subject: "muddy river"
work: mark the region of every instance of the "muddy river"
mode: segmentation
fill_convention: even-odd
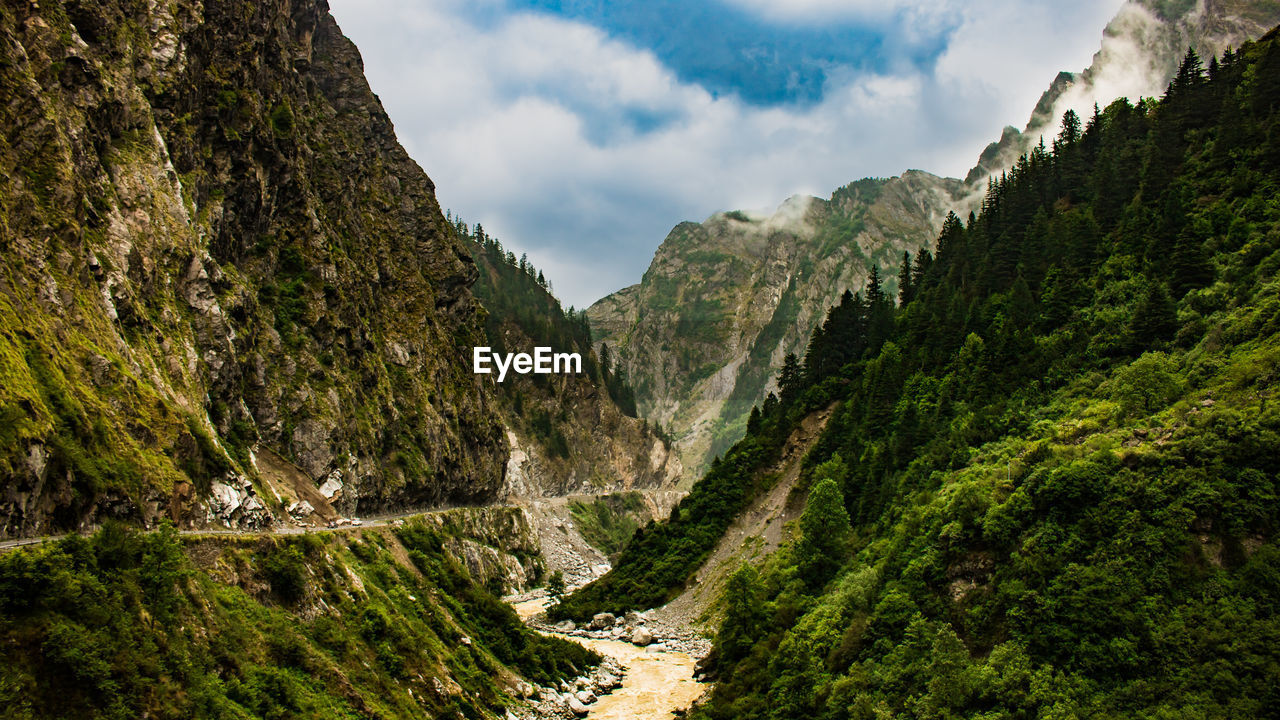
[[[577,642],[601,654],[613,657],[628,669],[620,687],[589,706],[588,720],[659,720],[675,717],[673,711],[687,709],[706,688],[693,680],[695,659],[687,654],[678,652],[649,652],[628,642],[567,636],[561,636],[568,640]],[[517,613],[526,620],[545,609],[545,598],[514,604]]]

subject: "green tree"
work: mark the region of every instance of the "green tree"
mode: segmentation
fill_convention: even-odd
[[[1177,363],[1164,352],[1146,352],[1131,364],[1119,370],[1109,384],[1110,397],[1119,404],[1124,416],[1132,416],[1141,412],[1150,413],[1166,405],[1181,395],[1184,390],[1184,383],[1178,371]]]
[[[561,570],[556,570],[549,576],[546,586],[547,595],[553,604],[559,604],[566,592],[566,584]]]
[[[828,467],[826,463],[815,471],[816,481],[809,493],[807,504],[800,521],[801,534],[797,544],[796,552],[800,575],[810,589],[819,589],[830,579],[843,563],[848,539],[851,532],[851,523],[839,484],[843,463],[837,456]]]
[[[911,256],[909,252],[904,251],[898,279],[899,291],[899,305],[904,306],[913,299],[915,292],[915,288],[913,284],[913,277]]]
[[[1150,283],[1127,328],[1127,332],[1131,347],[1136,350],[1144,350],[1166,341],[1172,337],[1177,330],[1176,308],[1168,288],[1163,282]]]
[[[797,356],[793,353],[788,353],[784,359],[783,366],[778,377],[778,383],[779,393],[783,402],[788,403],[793,402],[800,392],[803,376]]]
[[[720,654],[720,661],[727,664],[736,663],[746,655],[760,634],[766,620],[762,589],[757,571],[749,565],[744,564],[728,578],[725,590],[725,615],[717,639],[717,648]]]

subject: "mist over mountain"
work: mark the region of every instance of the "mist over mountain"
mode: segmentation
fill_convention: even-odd
[[[1128,0],[1104,29],[1101,46],[1089,67],[1080,72],[1060,72],[1039,100],[1023,130],[1008,126],[999,140],[988,147],[966,177],[966,183],[985,183],[986,177],[1010,168],[1019,155],[1029,151],[1042,138],[1050,139],[1058,133],[1062,116],[1070,109],[1082,117],[1092,116],[1094,104],[1104,107],[1118,97],[1136,98],[1160,96],[1173,78],[1188,46],[1205,58],[1218,57],[1228,49],[1258,37],[1280,22],[1280,4],[1267,0],[1259,2],[1251,0]]]
[[[889,289],[894,290],[904,251],[914,255],[931,244],[950,210],[963,217],[979,207],[988,179],[1009,169],[1044,137],[1052,140],[1067,109],[1088,119],[1096,102],[1103,107],[1118,97],[1151,97],[1163,94],[1188,46],[1209,58],[1258,36],[1280,21],[1280,3],[1127,1],[1103,32],[1101,47],[1090,67],[1081,73],[1061,72],[1042,96],[1024,130],[1006,127],[1000,139],[986,148],[963,183],[914,170],[889,180],[863,180],[836,191],[830,200],[810,205],[792,198],[767,223],[740,211],[719,213],[698,227],[688,223],[677,226],[660,246],[641,283],[599,300],[589,311],[597,341],[611,345],[634,380],[641,411],[669,428],[687,470],[705,470],[709,461],[742,435],[750,407],[763,401],[788,354],[803,355],[818,316],[846,291],[861,288],[872,266],[878,267]]]

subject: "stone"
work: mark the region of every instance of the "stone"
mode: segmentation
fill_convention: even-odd
[[[568,633],[572,632],[577,628],[574,622],[570,620],[565,620],[554,626],[556,631],[564,633]]]
[[[667,649],[666,645],[659,643],[649,645],[646,649],[646,653],[650,653],[653,654],[661,652],[665,652]]]
[[[575,697],[570,696],[566,706],[575,716],[584,717],[590,712],[587,707]]]
[[[210,499],[213,512],[219,519],[228,520],[241,504],[239,493],[236,489],[222,482],[215,482],[211,484]]]
[[[652,634],[647,628],[641,627],[634,632],[631,637],[631,643],[637,646],[647,646],[653,642],[653,638]]]
[[[581,704],[588,705],[597,701],[597,696],[590,690],[584,689],[577,692],[575,696]]]
[[[332,499],[343,488],[343,484],[341,480],[341,471],[335,470],[328,475],[325,481],[319,488],[320,493],[328,499]]]
[[[616,620],[615,616],[610,613],[600,613],[593,616],[588,628],[592,630],[605,630],[613,627]]]

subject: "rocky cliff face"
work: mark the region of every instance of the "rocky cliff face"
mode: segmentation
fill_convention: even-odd
[[[788,353],[802,354],[815,324],[845,290],[860,290],[872,264],[894,273],[905,250],[913,253],[933,242],[944,217],[966,193],[962,182],[911,170],[898,178],[861,180],[837,190],[829,199],[793,197],[767,218],[742,212],[718,213],[702,223],[681,223],[669,233],[640,283],[598,301],[588,312],[596,339],[610,345],[633,383],[642,415],[671,428],[685,468],[699,474],[709,460],[742,436],[750,409],[772,390],[777,371]]]
[[[398,144],[390,122],[364,79],[359,56],[320,0],[212,2],[71,1],[9,4],[0,9],[0,204],[4,207],[0,241],[0,536],[72,529],[108,516],[148,521],[165,515],[192,525],[218,519],[248,524],[268,521],[283,510],[271,473],[260,473],[253,448],[271,448],[348,512],[494,497],[500,489],[508,450],[488,392],[470,374],[468,349],[482,333],[469,287],[477,274],[471,259],[445,225],[430,181]]]
[[[985,183],[987,177],[1011,167],[1018,157],[1029,150],[1044,136],[1047,143],[1059,132],[1061,117],[1068,110],[1074,110],[1083,118],[1091,117],[1094,103],[1102,107],[1119,98],[1157,97],[1164,92],[1189,46],[1206,60],[1260,36],[1280,23],[1280,2],[1253,0],[1128,0],[1105,28],[1100,48],[1089,67],[1080,73],[1061,72],[1042,96],[1023,131],[1007,126],[1000,140],[988,146],[965,180],[972,183]]]
[[[496,389],[510,450],[503,494],[514,499],[562,496],[569,494],[605,494],[627,490],[673,488],[683,471],[678,457],[646,421],[627,415],[610,394],[591,344],[589,331],[580,313],[565,313],[554,296],[528,272],[510,264],[497,248],[471,242],[480,276],[475,291],[488,312],[485,324],[487,344],[504,352],[531,352],[538,346],[552,347],[555,352],[577,352],[585,360],[580,374],[522,375],[511,373]]]

